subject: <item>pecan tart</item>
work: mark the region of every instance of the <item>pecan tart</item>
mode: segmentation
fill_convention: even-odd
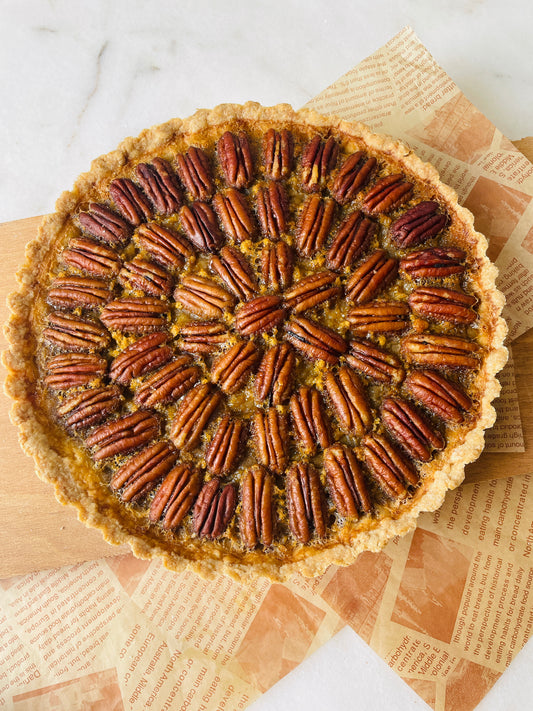
[[[146,130],[95,162],[58,201],[56,213],[44,219],[37,239],[29,245],[18,292],[11,296],[7,388],[24,450],[35,458],[38,476],[54,484],[60,502],[76,506],[80,520],[101,530],[109,543],[129,543],[137,557],[161,557],[170,569],[191,568],[206,576],[222,572],[241,579],[262,574],[281,581],[296,572],[316,576],[330,564],[348,565],[363,550],[379,550],[390,538],[414,528],[419,512],[437,509],[446,492],[464,479],[464,465],[481,454],[484,429],[495,421],[491,402],[500,390],[495,376],[506,360],[501,294],[495,288],[496,269],[485,256],[486,238],[475,232],[471,214],[458,205],[455,193],[439,181],[436,171],[399,142],[372,133],[367,127],[284,105],[267,108],[253,104],[220,106]]]

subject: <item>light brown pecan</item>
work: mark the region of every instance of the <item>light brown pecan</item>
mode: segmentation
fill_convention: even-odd
[[[432,248],[434,249],[421,250],[415,251],[400,260],[399,266],[402,271],[408,274],[413,278],[441,278],[456,274],[462,274],[465,269],[464,261],[466,257],[466,253],[462,250],[455,248]]]
[[[125,454],[137,449],[159,435],[160,424],[155,414],[147,411],[138,411],[97,427],[85,440],[87,447],[93,449],[92,456],[94,460],[98,461],[112,456]]]
[[[243,542],[246,547],[253,548],[260,544],[268,547],[273,543],[274,533],[273,485],[272,476],[261,467],[257,466],[246,471],[243,477],[241,487],[241,495],[242,507],[240,519],[240,529]]]
[[[362,151],[358,151],[347,158],[339,170],[335,178],[332,189],[332,195],[342,206],[354,199],[357,194],[366,184],[377,165],[377,161],[375,157],[368,157],[366,153]]]
[[[174,299],[181,304],[184,309],[196,315],[214,319],[222,317],[225,311],[232,308],[235,300],[232,294],[212,280],[208,278],[189,275],[182,278],[181,283],[174,291]]]
[[[303,189],[309,192],[314,192],[319,190],[324,184],[330,172],[335,166],[339,151],[339,145],[333,136],[324,140],[321,136],[316,134],[303,151],[301,161],[301,180]]]
[[[213,199],[213,204],[217,214],[225,232],[238,243],[248,239],[253,240],[256,234],[257,229],[249,209],[246,198],[241,192],[234,188],[230,188],[224,193],[217,192]]]
[[[282,291],[290,285],[292,281],[294,261],[293,253],[291,247],[283,241],[277,242],[269,242],[262,247],[260,265],[262,278],[264,283],[268,289],[276,291]]]
[[[330,400],[342,430],[348,433],[360,436],[372,426],[372,415],[363,386],[355,372],[346,366],[341,366],[336,376],[331,370],[325,374],[324,382]]]
[[[178,528],[191,508],[199,493],[202,485],[202,477],[200,471],[188,463],[180,463],[173,467],[161,484],[153,499],[149,513],[150,520],[154,522],[161,521],[162,528],[169,530]]]
[[[137,230],[134,238],[143,249],[150,254],[154,261],[171,270],[176,271],[182,268],[186,260],[194,257],[195,251],[191,243],[185,237],[173,230],[153,222],[145,224],[142,224]]]
[[[151,332],[167,327],[167,318],[170,312],[170,304],[154,297],[124,297],[107,303],[100,315],[100,319],[109,329],[132,334]]]
[[[273,180],[279,180],[288,177],[292,171],[294,148],[294,142],[292,134],[289,130],[283,128],[280,132],[272,128],[265,133],[263,140],[263,157],[266,176]]]
[[[48,317],[49,326],[43,330],[43,340],[52,346],[62,350],[94,352],[106,348],[110,340],[110,333],[100,324],[87,319],[83,319],[68,313],[50,313]]]
[[[198,443],[201,436],[211,417],[214,413],[222,400],[222,393],[211,383],[201,383],[185,394],[178,406],[174,419],[171,424],[171,439],[178,448],[188,450],[193,449]]]
[[[324,467],[328,485],[332,498],[341,517],[349,518],[358,518],[361,513],[370,513],[372,509],[372,502],[362,470],[353,450],[341,444],[335,444],[324,451]]]
[[[250,264],[240,251],[231,246],[224,246],[220,252],[220,256],[212,256],[210,260],[210,269],[219,276],[228,288],[239,300],[243,301],[252,297],[257,292],[258,287],[254,272]]]
[[[219,161],[227,183],[231,186],[238,188],[243,188],[248,187],[253,178],[253,166],[251,150],[247,135],[243,130],[236,135],[227,130],[220,138],[217,144],[217,150]]]
[[[182,226],[189,240],[200,250],[206,252],[213,252],[217,250],[221,247],[225,240],[224,236],[220,229],[213,209],[205,202],[197,201],[187,205],[183,206],[179,212]]]
[[[405,180],[405,175],[401,174],[396,174],[388,175],[378,180],[365,196],[363,203],[363,210],[369,214],[376,215],[389,212],[393,210],[410,198],[413,190],[413,184]]]
[[[352,265],[359,256],[366,250],[377,230],[377,224],[367,217],[361,211],[357,210],[349,214],[340,225],[335,237],[328,250],[327,257],[328,264],[331,268],[339,270],[343,269]]]
[[[275,295],[268,295],[258,297],[248,301],[239,307],[235,313],[235,329],[240,333],[244,335],[251,335],[268,332],[275,328],[285,317],[285,309],[279,296]]]
[[[181,327],[178,342],[179,348],[184,351],[200,355],[206,355],[212,353],[220,348],[227,341],[228,335],[228,331],[224,324],[217,322],[193,322]]]
[[[225,394],[233,394],[245,386],[252,373],[259,358],[260,354],[257,348],[251,340],[237,343],[215,359],[211,368],[211,378],[220,388]]]
[[[65,426],[75,431],[84,429],[100,423],[107,419],[108,415],[118,410],[122,401],[122,397],[119,388],[114,386],[89,389],[85,389],[65,399],[57,410],[59,416],[63,418]]]
[[[323,271],[305,277],[297,282],[283,294],[283,298],[286,305],[296,313],[300,313],[321,304],[337,298],[342,294],[342,289],[335,283],[338,277],[335,273],[328,271]]]
[[[109,375],[112,380],[123,385],[128,385],[132,379],[146,374],[170,361],[174,352],[166,343],[169,334],[163,332],[156,332],[142,337],[129,345],[110,362]]]
[[[169,296],[172,290],[173,282],[172,278],[168,272],[162,267],[146,259],[136,256],[130,261],[124,264],[118,276],[118,282],[124,287],[141,291],[152,296]]]
[[[298,252],[305,257],[312,257],[322,248],[328,238],[334,215],[335,209],[335,202],[327,198],[321,198],[317,195],[312,195],[307,198],[302,209],[300,217],[298,229],[296,235],[296,244]]]
[[[47,295],[47,302],[52,305],[59,308],[70,309],[82,308],[88,310],[94,309],[104,305],[112,295],[108,284],[106,281],[92,277],[68,275],[56,278],[52,283]]]
[[[230,415],[226,414],[220,421],[211,441],[206,450],[205,457],[208,469],[213,475],[222,476],[231,472],[244,453],[247,429],[245,423],[241,420],[232,419]]]
[[[256,453],[260,463],[277,474],[281,474],[287,465],[288,459],[288,433],[286,416],[278,411],[274,406],[265,411],[257,410],[253,418],[253,437]]]
[[[219,538],[225,531],[234,514],[237,501],[237,492],[233,483],[222,486],[219,478],[215,477],[203,486],[197,499],[193,510],[193,524],[194,530],[199,537],[211,539]]]
[[[150,408],[159,404],[164,404],[175,401],[194,386],[199,379],[200,375],[199,367],[195,363],[190,355],[180,355],[176,359],[165,365],[150,376],[141,384],[135,395],[134,401],[139,407]]]
[[[145,448],[133,456],[115,472],[110,482],[110,487],[114,490],[122,489],[121,496],[122,500],[128,502],[134,502],[140,499],[153,489],[159,479],[167,475],[174,465],[178,455],[170,442],[162,440]]]
[[[331,433],[325,414],[322,399],[317,389],[308,387],[302,387],[290,398],[290,408],[296,437],[305,455],[315,455],[319,449],[324,449],[331,444]]]
[[[351,367],[378,382],[391,384],[401,382],[404,376],[404,371],[401,360],[396,356],[381,349],[369,341],[364,340],[351,340],[349,343],[349,352],[346,356],[346,361]]]
[[[401,351],[408,362],[423,366],[428,366],[440,369],[458,368],[476,369],[479,365],[480,346],[473,342],[460,337],[426,333],[406,336],[402,341]]]
[[[88,212],[80,212],[78,219],[82,228],[90,234],[112,245],[124,245],[128,240],[131,233],[131,227],[121,216],[106,206],[98,203],[90,203]]]
[[[412,404],[402,398],[396,397],[388,397],[382,402],[381,412],[383,423],[393,437],[408,453],[412,458],[426,462],[430,460],[434,449],[442,449],[445,445],[445,441],[442,435],[436,430],[431,425]]]
[[[472,406],[472,401],[458,384],[453,383],[435,371],[427,370],[413,370],[404,381],[404,388],[429,411],[447,422],[460,423],[464,422],[464,413],[469,411]]]
[[[312,465],[305,463],[298,463],[291,466],[286,475],[286,490],[290,529],[296,539],[303,544],[309,543],[314,533],[317,538],[324,538],[326,534],[326,511],[324,494],[318,473]]]
[[[408,301],[412,310],[430,320],[445,321],[460,324],[472,324],[477,318],[477,314],[472,308],[477,302],[476,298],[461,291],[439,287],[419,287],[410,294]]]
[[[152,218],[152,209],[147,198],[139,187],[128,178],[120,178],[112,181],[109,186],[109,192],[118,210],[125,220],[135,227]]]
[[[256,206],[259,222],[263,235],[274,241],[278,241],[287,228],[288,211],[289,207],[287,194],[281,183],[271,181],[265,185],[259,186],[256,197]]]
[[[211,173],[211,168],[207,154],[200,148],[192,145],[185,154],[178,154],[176,160],[177,168],[180,179],[193,200],[208,200],[213,194],[215,189]]]
[[[109,278],[117,275],[119,271],[121,262],[119,257],[115,251],[110,247],[84,237],[74,237],[70,241],[67,249],[62,252],[61,257],[62,262],[71,267],[76,268],[94,276]]]
[[[47,386],[54,390],[66,390],[84,385],[88,385],[94,381],[95,384],[101,381],[102,376],[106,373],[107,365],[106,360],[96,354],[74,353],[65,353],[53,357],[46,363],[46,370],[48,374],[44,380]]]
[[[183,201],[181,191],[176,174],[173,171],[170,164],[165,160],[161,158],[155,157],[151,163],[139,163],[136,167],[136,175],[142,187],[158,213],[165,215],[171,215],[178,211]]]
[[[401,247],[411,247],[422,243],[434,237],[442,231],[448,222],[447,216],[439,212],[439,204],[432,201],[426,201],[418,204],[408,210],[390,226],[389,233],[393,241]]]
[[[341,354],[346,351],[347,345],[343,338],[331,329],[307,318],[303,317],[298,317],[292,319],[284,325],[285,331],[288,339],[296,349],[308,358],[312,360],[323,360],[328,363],[335,364]]]
[[[402,331],[407,327],[410,313],[409,307],[406,302],[384,301],[378,300],[355,307],[349,310],[346,317],[350,324],[352,331],[359,334],[374,333],[380,333]]]
[[[270,348],[263,356],[254,383],[256,401],[268,400],[269,405],[280,405],[290,396],[296,360],[294,352],[288,343],[281,343]]]
[[[383,491],[391,498],[405,499],[408,493],[407,486],[415,487],[419,480],[418,474],[412,463],[384,436],[379,434],[366,435],[363,444],[363,451],[365,462],[373,477]]]
[[[398,268],[398,264],[397,260],[390,256],[385,250],[380,249],[375,251],[360,264],[354,271],[346,283],[345,288],[347,297],[356,304],[364,304],[371,300],[376,296],[396,278]]]

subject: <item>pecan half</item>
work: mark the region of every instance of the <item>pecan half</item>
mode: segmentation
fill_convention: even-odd
[[[62,262],[71,267],[73,267],[95,276],[110,278],[117,275],[119,271],[121,262],[119,257],[111,247],[83,237],[74,237],[70,241],[67,249],[62,252],[61,257]]]
[[[210,267],[212,271],[216,273],[230,290],[239,300],[243,301],[252,297],[257,292],[258,287],[254,272],[251,266],[241,252],[233,247],[229,246],[224,246],[220,252],[220,256],[212,256],[210,260]]]
[[[477,298],[460,291],[438,287],[419,287],[410,294],[408,301],[413,311],[431,320],[443,321],[461,324],[472,324],[477,318],[477,314],[472,308],[477,302]]]
[[[112,210],[104,205],[97,203],[90,203],[88,212],[80,212],[78,219],[82,228],[90,234],[112,245],[122,245],[126,243],[130,237],[131,229],[130,225],[122,217]]]
[[[281,343],[270,348],[263,356],[254,383],[256,401],[268,400],[269,405],[280,405],[288,398],[291,390],[296,360],[294,352],[288,343]]]
[[[405,389],[429,411],[447,422],[460,423],[464,422],[464,413],[469,411],[472,406],[472,401],[458,384],[451,382],[435,371],[425,370],[414,370],[409,374],[404,383]]]
[[[178,180],[169,163],[163,159],[155,157],[151,164],[147,163],[139,163],[136,167],[136,175],[144,190],[157,212],[164,215],[171,215],[178,211],[183,201],[181,191]]]
[[[373,301],[361,306],[357,306],[348,311],[346,318],[349,322],[353,332],[364,334],[367,333],[378,333],[402,331],[407,327],[408,323],[410,310],[407,303],[391,301]]]
[[[346,293],[348,298],[355,303],[362,304],[371,300],[393,281],[397,274],[398,268],[397,260],[389,256],[385,250],[380,249],[375,251],[360,264],[354,271],[348,280],[345,286]]]
[[[368,157],[366,153],[362,151],[358,151],[347,158],[339,170],[335,178],[332,189],[332,194],[339,204],[344,205],[353,200],[359,191],[365,186],[374,170],[377,165],[377,161],[375,157]]]
[[[359,463],[353,450],[341,444],[335,444],[324,451],[324,467],[328,485],[332,498],[341,517],[349,518],[358,518],[361,513],[370,513],[372,509],[372,501]]]
[[[272,476],[261,467],[258,466],[248,470],[243,477],[241,487],[241,493],[242,509],[240,519],[240,526],[241,536],[246,547],[253,548],[260,544],[270,546],[273,542],[274,517],[273,502],[273,485]]]
[[[161,441],[145,448],[133,456],[115,472],[110,482],[110,487],[114,490],[122,489],[121,496],[122,500],[128,502],[136,502],[154,488],[158,480],[167,475],[176,461],[177,453],[170,443],[166,441]]]
[[[400,260],[399,266],[401,270],[408,274],[413,278],[441,278],[456,274],[462,274],[465,269],[464,261],[466,257],[466,253],[462,250],[454,248],[434,248],[432,249],[414,251],[406,257]]]
[[[164,328],[167,324],[167,318],[170,312],[170,304],[153,297],[124,297],[107,303],[100,315],[100,319],[109,329],[127,333],[142,333],[155,331]]]
[[[419,479],[418,474],[412,463],[383,435],[375,434],[366,436],[363,442],[363,452],[365,461],[371,474],[380,487],[389,497],[403,499],[407,497],[407,486],[417,486]]]
[[[136,289],[152,296],[169,296],[172,290],[173,282],[172,278],[168,272],[162,267],[148,260],[136,256],[131,261],[124,264],[118,276],[118,282],[124,287],[132,289]]]
[[[342,289],[334,283],[338,278],[335,273],[328,271],[324,271],[306,276],[294,284],[292,288],[288,289],[283,295],[284,302],[295,313],[300,313],[311,308],[339,297],[342,293]]]
[[[324,538],[326,534],[326,524],[325,499],[324,494],[318,473],[312,465],[304,463],[299,463],[293,465],[288,471],[286,477],[286,490],[289,519],[289,526],[295,538],[302,543],[307,543],[311,540],[313,533],[319,538]]]
[[[304,453],[312,455],[316,454],[319,448],[324,449],[331,444],[331,436],[329,426],[325,416],[322,399],[319,393],[315,388],[302,387],[290,398],[290,408],[296,437],[299,442]]]
[[[228,484],[222,487],[219,477],[215,477],[203,486],[197,499],[193,510],[193,524],[194,530],[199,537],[214,539],[220,537],[225,531],[234,514],[237,501],[237,493],[234,484]]]
[[[260,296],[249,301],[240,306],[235,313],[235,329],[240,333],[244,335],[251,335],[268,332],[275,328],[285,317],[285,309],[279,296],[273,295]]]
[[[181,355],[155,372],[143,382],[137,391],[134,400],[139,407],[150,408],[158,404],[164,404],[175,401],[194,386],[200,377],[200,370],[194,363],[192,357],[188,355]]]
[[[253,418],[253,436],[256,453],[260,463],[277,474],[281,474],[287,465],[288,459],[288,433],[286,416],[280,413],[274,406],[265,411],[257,410]]]
[[[212,474],[219,476],[225,475],[232,471],[238,461],[244,453],[246,433],[246,424],[241,420],[232,419],[230,415],[226,414],[220,421],[211,441],[206,450],[205,457],[208,468]]]
[[[181,463],[173,467],[161,484],[153,499],[148,516],[152,522],[161,521],[162,528],[169,530],[178,528],[191,508],[199,493],[202,485],[202,477],[200,471],[187,463]]]
[[[215,189],[211,173],[210,163],[207,154],[199,147],[191,146],[185,154],[178,154],[176,160],[177,168],[180,179],[193,200],[208,200],[213,194]]]
[[[296,244],[299,253],[306,257],[312,257],[322,248],[328,238],[334,215],[335,209],[335,202],[329,198],[324,199],[316,195],[311,195],[306,201],[303,206],[296,235]]]
[[[174,352],[166,343],[169,334],[162,332],[156,332],[142,337],[128,346],[111,361],[109,372],[110,379],[124,385],[128,385],[132,379],[145,374],[169,362]]]
[[[347,216],[340,225],[336,235],[328,250],[327,257],[328,264],[331,268],[339,270],[343,269],[352,265],[359,256],[366,250],[377,230],[377,224],[360,211],[354,211]]]
[[[110,340],[110,334],[101,324],[69,314],[51,313],[48,317],[49,326],[43,330],[43,340],[53,346],[62,350],[85,351],[92,352],[106,348]]]
[[[217,151],[221,167],[225,177],[226,182],[231,186],[238,188],[243,188],[248,187],[253,178],[253,166],[250,145],[246,133],[242,130],[236,135],[227,130],[220,138],[217,144]]]
[[[56,307],[67,309],[81,308],[91,310],[103,305],[108,301],[111,296],[111,292],[109,286],[106,281],[90,277],[70,275],[56,278],[52,283],[47,295],[47,302]]]
[[[427,333],[407,336],[402,340],[401,351],[407,361],[418,365],[434,367],[439,369],[444,368],[463,368],[474,369],[479,366],[479,357],[480,347],[475,343],[464,338]]]
[[[415,459],[428,462],[431,458],[433,449],[442,449],[445,445],[445,441],[441,434],[433,428],[411,403],[401,398],[393,397],[388,397],[382,402],[381,413],[383,422],[395,440]]]
[[[142,248],[147,251],[156,262],[169,269],[176,271],[182,268],[186,260],[194,257],[195,251],[191,243],[184,237],[175,231],[154,222],[140,225],[135,234],[135,239]]]
[[[256,208],[261,230],[264,236],[274,241],[278,241],[287,228],[288,212],[289,207],[287,194],[282,184],[277,182],[270,182],[266,185],[259,186],[256,197]]]
[[[230,188],[224,193],[217,192],[213,199],[213,204],[217,214],[225,232],[238,243],[254,238],[257,230],[249,209],[245,196],[235,188]]]
[[[211,383],[203,383],[196,386],[185,395],[178,405],[174,419],[171,424],[171,438],[176,446],[181,449],[193,449],[197,444],[204,430],[222,399],[222,393]]]
[[[214,252],[224,243],[225,239],[223,234],[220,229],[213,209],[205,202],[197,201],[181,208],[180,213],[181,224],[187,236],[194,245],[202,251],[209,252]]]
[[[341,366],[336,376],[331,370],[325,374],[324,383],[337,418],[343,431],[360,436],[372,426],[372,414],[366,398],[364,389],[357,375],[348,366]]]
[[[181,327],[178,342],[179,348],[184,351],[200,355],[207,355],[219,349],[227,340],[228,336],[228,332],[224,324],[217,322],[193,322]]]
[[[98,382],[106,372],[107,366],[106,360],[96,354],[74,353],[65,353],[53,357],[46,363],[46,370],[48,374],[45,378],[44,381],[48,387],[54,390],[67,390],[71,388],[87,385],[94,381]]]
[[[296,349],[304,355],[312,360],[323,360],[328,363],[335,364],[341,354],[346,351],[347,345],[343,338],[331,329],[307,318],[303,317],[298,317],[290,320],[285,326],[285,331],[288,339]]]
[[[196,315],[214,319],[222,317],[225,311],[233,307],[234,301],[233,295],[209,278],[188,275],[182,278],[181,283],[174,291],[174,299],[181,304],[184,309]]]
[[[212,365],[211,372],[211,379],[227,394],[232,394],[243,388],[251,375],[261,354],[251,340],[237,343],[224,353],[216,358]]]
[[[439,212],[439,204],[432,201],[426,201],[418,204],[408,210],[390,226],[389,233],[393,241],[401,247],[409,247],[417,245],[434,237],[442,231],[448,222],[447,216]]]
[[[101,426],[95,429],[85,440],[86,446],[93,449],[92,456],[94,460],[99,461],[106,458],[130,452],[147,443],[159,434],[159,421],[155,415],[147,411],[137,411]]]
[[[121,393],[118,387],[113,386],[91,389],[86,389],[73,395],[65,400],[57,410],[59,416],[64,418],[65,426],[75,431],[85,429],[106,420],[108,415],[118,410],[122,401]]]
[[[346,361],[351,367],[378,382],[391,384],[401,382],[405,373],[401,361],[398,357],[379,348],[369,341],[364,340],[351,340],[349,343],[349,352],[346,356]]]
[[[294,147],[294,142],[292,134],[289,130],[283,129],[279,132],[271,127],[265,134],[263,138],[263,157],[266,176],[273,180],[279,180],[288,177],[292,170]]]
[[[276,291],[282,291],[290,285],[292,281],[294,261],[293,253],[291,247],[283,241],[277,242],[269,242],[262,248],[260,265],[262,278],[264,283],[268,289]]]
[[[339,151],[339,146],[335,138],[331,136],[325,140],[317,133],[304,149],[301,158],[301,178],[303,189],[309,192],[314,192],[319,190],[325,182],[329,173],[335,166]]]
[[[413,184],[405,180],[405,176],[401,173],[386,176],[378,180],[376,183],[365,196],[363,203],[363,210],[369,214],[376,215],[389,212],[393,210],[410,198],[413,190]]]
[[[109,186],[109,192],[118,210],[125,220],[135,227],[152,218],[152,209],[146,197],[139,187],[131,180],[127,178],[120,178],[112,181]]]

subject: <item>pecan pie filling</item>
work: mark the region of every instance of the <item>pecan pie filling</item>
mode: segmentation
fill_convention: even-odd
[[[160,555],[173,569],[189,565],[205,575],[223,571],[241,578],[259,573],[282,579],[297,570],[316,575],[330,563],[348,564],[363,549],[377,550],[395,535],[412,528],[419,511],[438,507],[446,490],[461,482],[464,465],[482,451],[482,430],[494,420],[490,402],[499,390],[493,375],[504,364],[502,300],[494,285],[494,270],[484,255],[485,242],[432,169],[411,155],[405,147],[355,126],[282,106],[267,109],[252,104],[200,113],[187,122],[173,122],[149,131],[98,162],[60,202],[56,215],[42,227],[28,281],[24,336],[11,349],[24,361],[10,361],[13,374],[24,372],[26,400],[55,460],[33,450],[40,475],[57,483],[59,499],[76,505],[83,520],[102,529],[111,542],[129,541],[138,556]]]

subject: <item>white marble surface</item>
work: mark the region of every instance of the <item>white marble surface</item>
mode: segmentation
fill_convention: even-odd
[[[329,0],[272,0],[268,2],[180,0],[112,0],[46,0],[0,0],[0,130],[2,153],[0,176],[0,222],[49,212],[62,189],[69,188],[78,174],[88,168],[92,158],[114,148],[123,137],[136,134],[146,126],[225,101],[257,100],[267,105],[285,100],[298,108],[408,24],[467,95],[511,140],[533,134],[533,77],[532,68],[533,6],[530,0],[448,0],[439,4],[430,0]],[[346,629],[252,705],[253,711],[347,709],[429,709],[352,631]],[[479,707],[479,711],[531,709],[533,647],[530,642]]]

